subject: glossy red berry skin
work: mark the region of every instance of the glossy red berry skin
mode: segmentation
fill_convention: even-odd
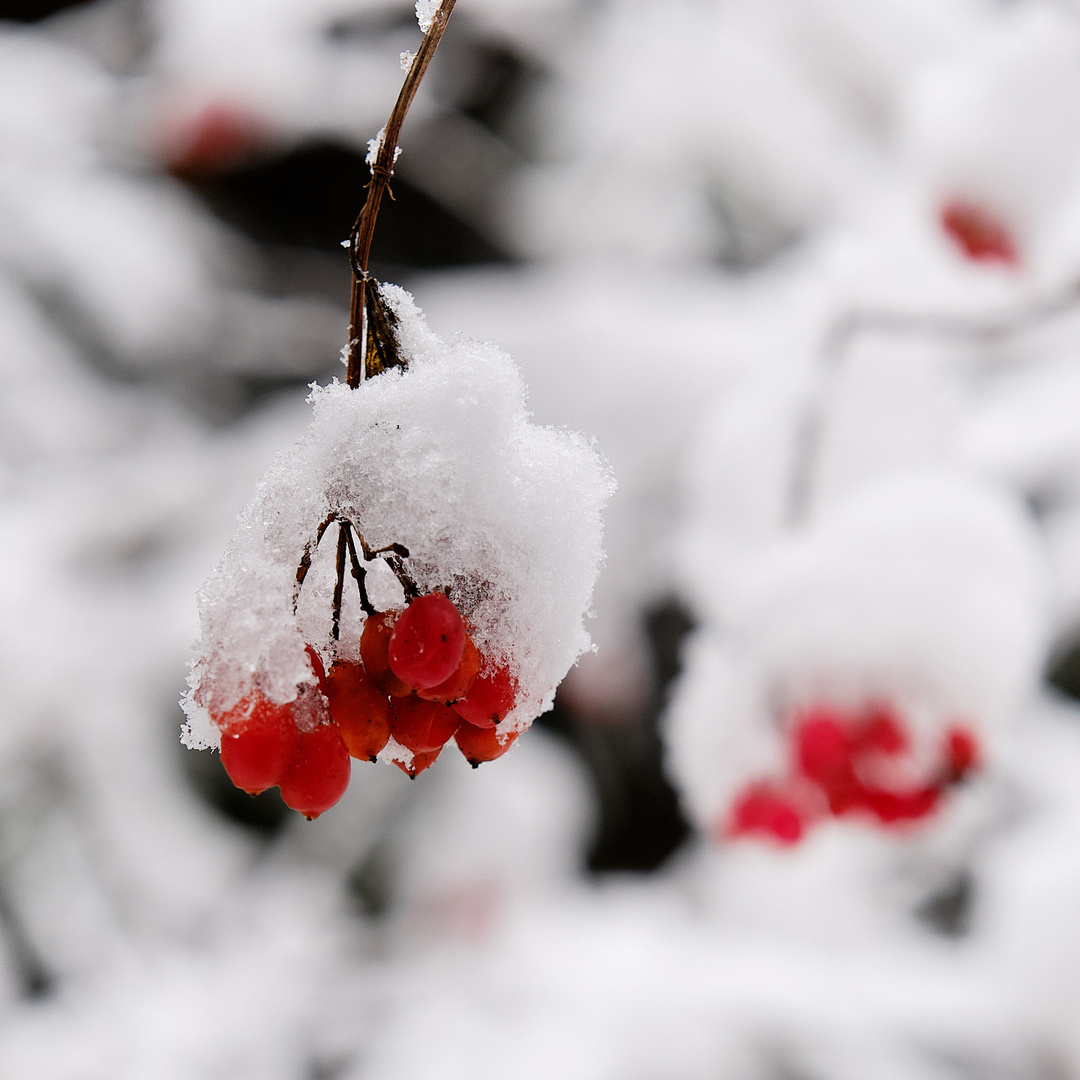
[[[326,681],[326,691],[330,715],[337,725],[350,757],[374,762],[390,737],[389,704],[386,694],[378,689],[362,665],[354,661],[334,661]]]
[[[1019,258],[1015,242],[1005,225],[991,213],[978,205],[964,200],[954,200],[947,203],[941,211],[941,226],[967,258],[973,261],[996,262],[1011,266],[1018,265]]]
[[[416,690],[417,696],[425,700],[441,702],[451,704],[463,698],[471,688],[478,674],[480,666],[480,655],[470,637],[466,636],[462,658],[458,666],[448,679],[431,688]]]
[[[390,667],[388,650],[395,623],[399,613],[391,611],[368,616],[365,622],[360,644],[360,655],[364,667],[377,687],[390,696],[406,696],[412,692],[411,688],[395,676]]]
[[[454,733],[461,721],[459,716],[450,708],[442,703],[424,701],[414,695],[406,698],[395,698],[390,702],[389,715],[391,733],[396,741],[414,753],[423,753],[440,749]]]
[[[328,721],[307,732],[299,732],[296,748],[280,782],[281,797],[286,804],[312,820],[337,803],[348,787],[351,769],[351,759],[336,724]]]
[[[434,750],[422,752],[413,752],[412,761],[407,765],[400,761],[395,759],[394,764],[404,772],[412,779],[431,766],[441,753],[442,747]]]
[[[443,593],[434,592],[413,600],[396,622],[389,641],[388,654],[390,669],[402,682],[417,690],[431,688],[450,678],[462,660],[466,637],[464,622],[453,603]]]
[[[760,836],[786,847],[796,845],[803,837],[806,825],[805,816],[790,797],[766,783],[751,784],[740,794],[732,807],[730,819],[722,830],[722,834],[727,837]]]
[[[253,796],[278,784],[296,748],[298,733],[293,715],[292,703],[275,705],[256,692],[218,720],[221,727],[221,761],[234,785]]]
[[[454,736],[456,744],[469,763],[475,768],[482,763],[494,760],[506,753],[517,737],[517,732],[506,733],[503,737],[504,741],[500,741],[500,733],[494,726],[480,727],[464,722],[458,728]]]
[[[507,668],[500,666],[486,673],[478,675],[463,698],[454,703],[453,708],[469,724],[482,728],[493,728],[514,708],[517,692],[516,682]]]

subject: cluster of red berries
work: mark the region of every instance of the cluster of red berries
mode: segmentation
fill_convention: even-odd
[[[277,785],[285,803],[311,819],[333,806],[348,787],[352,758],[374,761],[392,737],[412,755],[409,765],[395,762],[412,777],[430,766],[451,737],[473,767],[505,754],[517,733],[502,734],[496,727],[514,706],[518,686],[507,667],[485,663],[454,604],[440,591],[416,598],[403,610],[368,615],[361,635],[359,660],[336,659],[327,674],[316,650],[306,648],[319,686],[302,686],[295,701],[275,706],[256,691],[223,715],[213,717],[221,731],[221,761],[234,784],[253,795]]]
[[[998,262],[1014,267],[1019,261],[1017,246],[1007,227],[996,217],[985,209],[973,203],[962,200],[953,200],[943,206],[940,217],[942,228],[969,260],[983,262]]]
[[[789,846],[799,842],[812,822],[826,816],[862,815],[885,826],[900,826],[926,817],[937,808],[947,787],[960,781],[979,766],[979,746],[972,731],[959,725],[946,729],[940,750],[941,762],[929,776],[916,781],[902,774],[910,742],[903,723],[887,705],[872,704],[851,712],[829,707],[814,707],[799,714],[792,729],[792,765],[788,776],[780,781],[757,781],[745,787],[735,800],[729,816],[722,822],[720,832],[727,837],[758,835]]]

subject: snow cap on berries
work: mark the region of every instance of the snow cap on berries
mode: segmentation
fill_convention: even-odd
[[[596,450],[581,435],[529,423],[522,377],[511,359],[492,344],[461,340],[448,344],[430,332],[408,292],[387,285],[385,293],[398,318],[398,339],[408,370],[392,369],[354,389],[338,383],[313,389],[314,422],[295,447],[275,462],[241,517],[240,528],[199,597],[202,634],[187,701],[189,746],[216,745],[217,734],[204,710],[219,714],[256,688],[278,704],[295,699],[298,685],[315,682],[304,644],[329,654],[336,529],[331,526],[313,560],[294,614],[297,565],[320,524],[334,511],[349,519],[372,548],[398,543],[409,549],[407,564],[421,594],[444,589],[461,613],[487,665],[507,664],[517,681],[516,705],[499,730],[520,731],[551,704],[556,686],[590,642],[582,622],[602,559],[601,510],[614,484]],[[378,610],[403,605],[402,589],[381,561],[367,563],[370,598]],[[355,656],[363,618],[352,582],[348,579],[339,653]]]

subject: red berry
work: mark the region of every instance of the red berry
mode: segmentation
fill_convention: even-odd
[[[746,788],[736,799],[731,811],[730,819],[722,831],[727,836],[733,838],[749,835],[764,836],[784,846],[792,846],[802,839],[805,829],[804,818],[793,799],[766,783],[755,783]]]
[[[517,737],[518,732],[501,733],[493,726],[481,728],[466,722],[461,723],[454,735],[455,741],[468,762],[475,768],[484,762],[494,760],[506,753]],[[502,733],[503,739],[499,741]]]
[[[447,680],[461,663],[466,635],[464,623],[454,604],[442,593],[434,592],[414,600],[396,622],[389,643],[388,653],[391,672],[414,689],[431,688]]]
[[[428,689],[417,690],[417,696],[425,700],[438,701],[450,704],[464,697],[470,689],[477,676],[480,665],[480,655],[470,637],[466,636],[462,659],[450,677],[437,685]]]
[[[295,750],[298,734],[293,715],[293,704],[275,705],[256,692],[218,720],[222,727],[221,760],[231,780],[237,787],[254,795],[278,784]]]
[[[981,765],[981,757],[978,739],[967,727],[955,726],[948,729],[945,740],[945,750],[947,762],[946,771],[946,782],[958,782]]]
[[[365,668],[378,688],[391,696],[404,696],[412,693],[411,688],[395,676],[391,670],[388,655],[388,649],[398,612],[385,612],[370,616],[366,619],[360,642],[360,655]]]
[[[374,761],[389,739],[390,729],[388,714],[389,705],[387,696],[379,690],[361,664],[349,661],[337,660],[332,666],[325,686],[331,717],[337,725],[350,756],[360,759]]]
[[[481,728],[491,728],[500,722],[514,707],[517,691],[516,681],[506,667],[499,666],[486,673],[478,675],[471,687],[462,699],[454,703],[453,708],[468,723]]]
[[[397,742],[415,753],[440,749],[452,735],[461,722],[460,718],[451,708],[441,703],[424,701],[415,696],[396,698],[390,702],[389,713],[391,733]]]
[[[414,750],[411,763],[407,765],[396,759],[393,763],[413,779],[421,772],[427,769],[438,757],[443,747],[439,747],[438,749],[420,752]]]
[[[286,804],[312,820],[331,807],[341,798],[348,786],[351,768],[351,760],[339,730],[333,722],[320,724],[310,731],[299,732],[296,748],[280,781],[281,797]]]
[[[1015,243],[1006,226],[990,212],[975,204],[962,200],[954,200],[947,203],[941,211],[941,224],[944,229],[969,260],[988,262],[996,261],[1009,265],[1017,265],[1019,258]]]
[[[231,103],[211,103],[196,115],[166,134],[166,141],[172,144],[167,150],[169,171],[181,178],[200,178],[225,170],[250,156],[266,144],[267,134],[265,123],[242,107]]]

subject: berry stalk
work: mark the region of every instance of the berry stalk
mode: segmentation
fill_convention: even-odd
[[[350,239],[350,254],[353,275],[352,282],[346,383],[355,389],[362,379],[378,374],[383,368],[383,361],[370,355],[367,345],[366,323],[368,264],[375,225],[382,199],[393,173],[398,138],[407,113],[443,34],[456,0],[442,0],[418,51],[415,55],[383,133],[365,203],[355,224]]]

